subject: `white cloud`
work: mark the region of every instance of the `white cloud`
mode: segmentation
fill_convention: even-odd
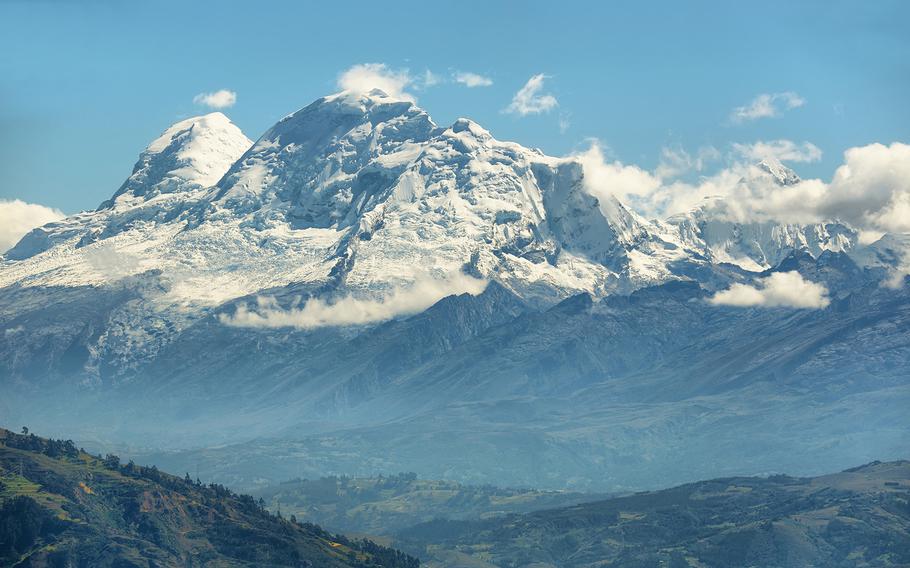
[[[885,282],[885,286],[894,289],[898,289],[903,286],[908,276],[910,276],[910,260],[905,258],[903,262],[894,268]]]
[[[645,170],[633,165],[625,165],[618,161],[606,161],[602,145],[597,140],[591,140],[589,148],[582,152],[574,154],[570,157],[582,164],[584,173],[584,183],[587,191],[602,201],[605,197],[610,195],[637,208],[650,209],[648,199],[661,185],[661,180]]]
[[[231,107],[236,103],[237,97],[236,92],[224,89],[209,93],[201,93],[195,96],[193,100],[195,104],[206,106],[215,109],[222,109]]]
[[[424,73],[422,79],[422,88],[426,88],[434,86],[439,84],[443,82],[443,78],[428,69]]]
[[[472,72],[455,72],[454,77],[455,81],[470,88],[491,86],[493,83],[492,79]]]
[[[83,256],[89,269],[99,278],[110,281],[125,278],[142,272],[143,259],[138,255],[118,249],[114,246],[103,241],[85,249]]]
[[[780,116],[784,111],[804,106],[806,101],[796,92],[769,93],[761,94],[756,97],[747,105],[735,108],[730,115],[730,120],[735,123],[740,123],[759,119]]]
[[[367,93],[374,89],[379,89],[392,97],[412,101],[416,101],[415,97],[405,90],[414,84],[414,80],[407,69],[394,70],[382,63],[367,63],[355,65],[341,73],[337,81],[338,87],[345,91],[358,94]],[[435,77],[431,72],[430,76]]]
[[[713,146],[703,146],[694,156],[681,147],[664,147],[661,151],[661,158],[658,166],[655,171],[655,175],[662,179],[672,179],[692,171],[699,172],[703,171],[708,163],[720,159],[722,153]]]
[[[44,224],[61,219],[65,216],[61,211],[41,205],[28,203],[18,199],[12,200],[0,200],[0,253],[5,252],[13,246],[29,231]]]
[[[757,160],[802,162],[818,160],[822,152],[810,142],[796,143],[786,139],[734,145],[725,166],[694,181],[678,179],[679,175],[692,170],[700,171],[706,162],[721,158],[717,149],[706,148],[694,157],[682,149],[664,149],[659,166],[652,172],[617,161],[606,161],[600,146],[596,143],[586,151],[569,156],[583,164],[589,183],[594,184],[594,191],[608,191],[644,215],[663,218],[688,211],[704,203],[706,198],[723,198],[725,217],[736,222],[814,223],[829,220],[839,220],[848,223],[859,231],[865,241],[885,232],[898,233],[910,232],[910,145],[897,142],[887,146],[877,143],[848,149],[844,154],[844,161],[829,182],[818,179],[804,179],[796,183],[783,186],[756,165]]]
[[[514,96],[509,106],[503,112],[525,116],[529,114],[538,114],[547,112],[559,105],[557,100],[552,94],[540,94],[544,81],[547,77],[543,74],[536,74],[530,78],[527,82]]]
[[[444,297],[455,294],[468,293],[475,295],[481,293],[488,282],[459,274],[444,280],[425,278],[416,280],[411,286],[396,288],[382,298],[364,298],[345,296],[330,303],[321,299],[309,299],[302,308],[280,309],[273,299],[259,298],[257,305],[253,310],[240,305],[233,316],[220,315],[221,322],[229,326],[269,328],[291,327],[301,329],[310,329],[329,326],[360,325],[385,321],[398,316],[415,314],[423,311]]]
[[[759,141],[749,144],[742,144],[734,143],[733,147],[736,152],[745,158],[753,162],[770,159],[782,161],[803,162],[814,162],[820,160],[823,152],[815,145],[809,142],[797,143],[790,140],[781,139],[770,141]]]
[[[838,216],[862,228],[893,232],[910,232],[910,145],[896,142],[888,146],[877,143],[848,149],[844,155],[844,164],[836,170],[823,201],[817,204],[821,214],[827,216]]]
[[[733,284],[729,289],[719,292],[708,300],[711,304],[740,307],[785,307],[805,309],[819,309],[827,307],[830,303],[827,289],[824,285],[806,280],[796,271],[773,273],[767,277],[758,280],[754,286],[741,283]]]

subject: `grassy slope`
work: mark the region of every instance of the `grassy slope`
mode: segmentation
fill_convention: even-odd
[[[0,565],[43,566],[116,566],[120,567],[209,566],[417,566],[415,560],[376,545],[334,536],[313,525],[293,523],[273,516],[248,497],[238,496],[219,486],[204,486],[151,469],[126,466],[113,467],[111,462],[78,451],[52,456],[46,455],[47,449],[24,449],[31,444],[47,444],[40,438],[28,438],[0,429],[0,508],[8,518],[0,518],[0,527],[12,534],[36,517],[37,535],[27,547],[0,555]],[[30,518],[17,518],[13,505],[24,505]],[[32,499],[39,506],[31,510],[21,496]],[[0,551],[5,533],[0,533]]]
[[[574,506],[485,521],[429,523],[404,531],[394,543],[431,560],[430,566],[535,566],[539,567],[644,566],[701,567],[728,566],[910,566],[910,462],[876,463],[816,479],[776,476],[768,478],[726,478]]]
[[[401,474],[394,476],[365,478],[329,477],[313,480],[293,480],[254,491],[253,496],[263,498],[269,508],[295,514],[300,520],[308,520],[338,531],[374,535],[390,535],[405,527],[439,518],[464,520],[487,518],[502,515],[570,505],[593,500],[600,496],[578,493],[466,485],[451,481],[417,479],[414,474]]]

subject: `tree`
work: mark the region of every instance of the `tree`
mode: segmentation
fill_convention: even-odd
[[[22,435],[27,435],[29,434],[29,430],[28,427],[24,426],[23,425],[21,431]]]

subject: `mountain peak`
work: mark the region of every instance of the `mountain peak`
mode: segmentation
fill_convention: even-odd
[[[373,88],[367,91],[349,90],[342,91],[325,97],[319,100],[326,101],[344,100],[344,101],[374,104],[379,103],[403,103],[414,104],[414,99],[408,95],[400,94],[392,94],[380,88]]]
[[[285,117],[267,131],[231,169],[221,182],[216,199],[236,207],[256,209],[275,198],[285,202],[324,198],[332,200],[330,188],[347,188],[353,174],[378,156],[393,154],[413,144],[427,142],[438,128],[427,113],[411,101],[389,96],[381,90],[375,89],[367,93],[342,92],[318,99],[309,105]]]
[[[764,173],[770,175],[778,185],[785,186],[797,185],[801,180],[794,170],[784,165],[777,158],[765,158],[755,165],[756,167]]]
[[[101,205],[103,209],[138,198],[146,201],[158,195],[175,193],[212,186],[226,173],[228,169],[253,143],[221,111],[184,119],[175,123],[149,144],[141,154],[130,176],[109,201]]]
[[[400,116],[421,115],[426,115],[425,111],[417,106],[411,98],[400,95],[391,95],[380,89],[373,89],[367,92],[343,91],[320,98],[299,110],[283,118],[272,130],[276,129],[280,125],[288,123],[295,123],[302,120],[310,120],[317,115],[336,115],[350,118],[359,117],[374,124],[388,121]],[[262,138],[268,137],[270,130]]]

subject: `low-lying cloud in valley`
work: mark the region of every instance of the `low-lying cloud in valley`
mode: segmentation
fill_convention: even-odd
[[[290,327],[300,329],[312,329],[322,327],[370,324],[421,312],[447,296],[466,293],[477,295],[485,289],[488,282],[458,273],[443,280],[425,277],[415,280],[412,285],[397,287],[381,297],[359,297],[348,295],[332,301],[315,298],[307,300],[302,307],[282,309],[273,298],[257,297],[257,304],[253,309],[240,305],[233,315],[222,314],[218,317],[222,323],[236,327],[271,328]]]
[[[733,284],[729,289],[716,293],[708,302],[715,305],[741,307],[783,307],[805,309],[819,309],[827,307],[830,303],[827,289],[824,285],[806,280],[796,271],[773,273],[765,278],[759,279],[752,285],[741,283]]]

